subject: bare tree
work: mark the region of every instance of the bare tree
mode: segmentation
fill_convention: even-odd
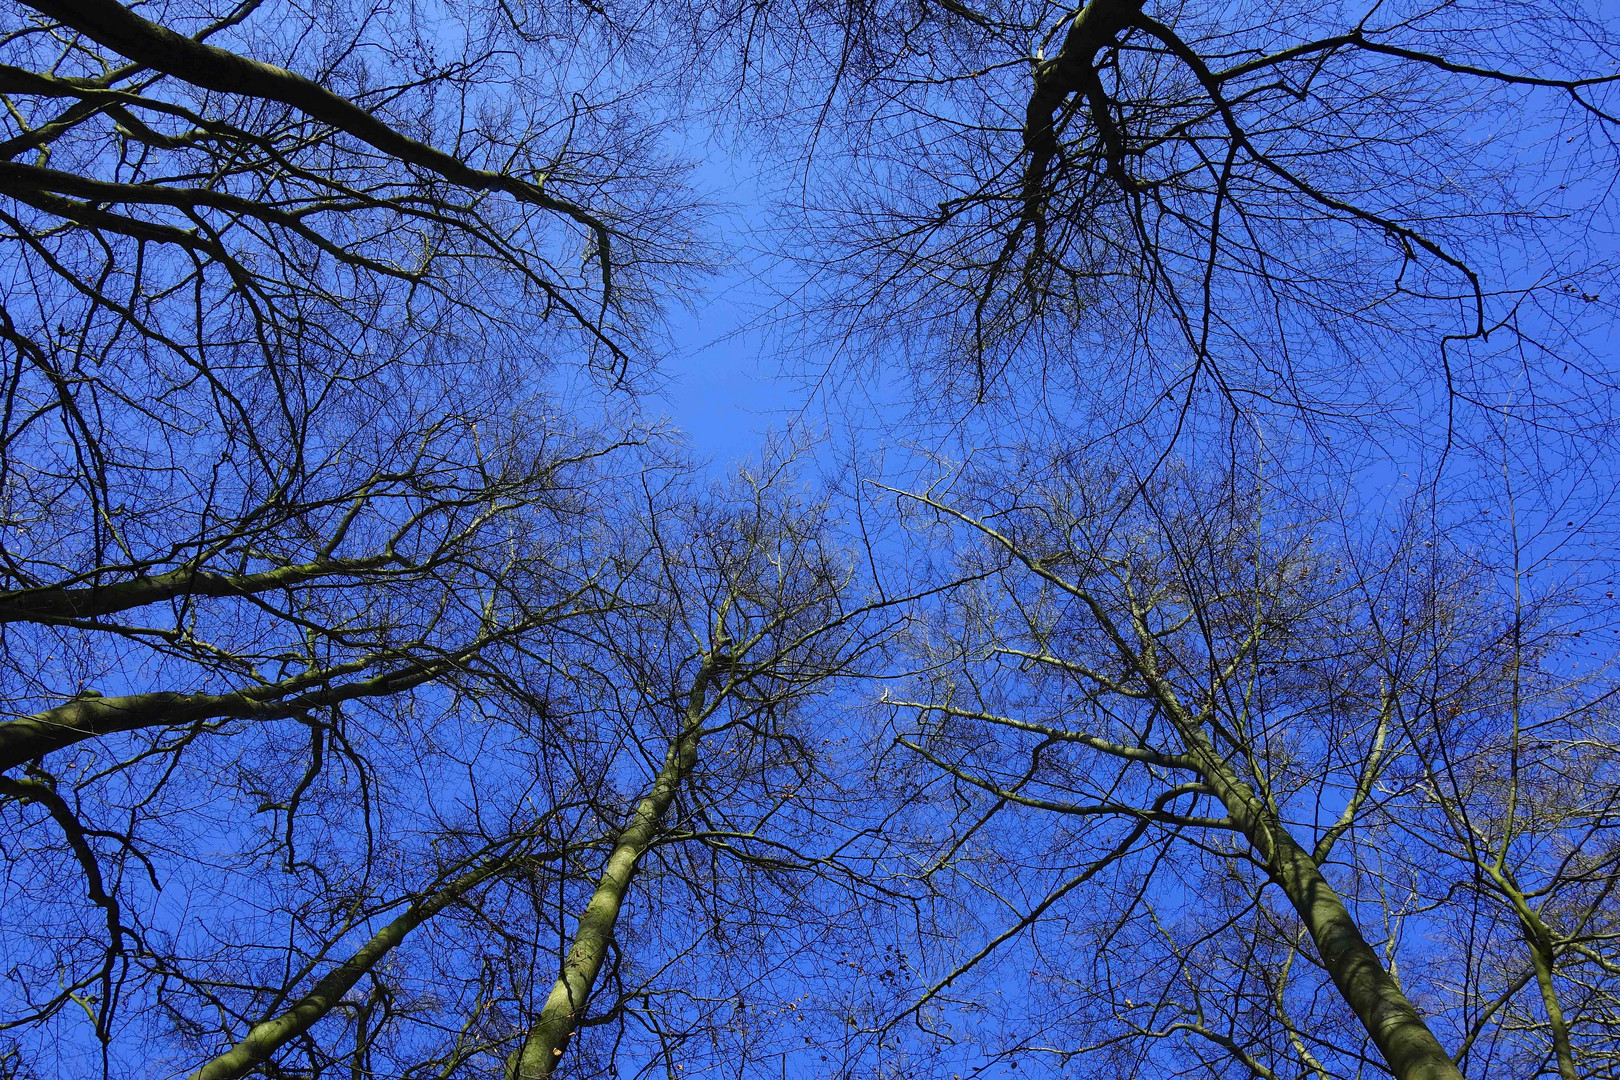
[[[1559,618],[1574,598],[1532,593],[1533,583],[1516,574],[1513,601],[1485,623],[1477,661],[1445,672],[1445,697],[1423,715],[1423,723],[1402,732],[1421,800],[1389,818],[1381,829],[1408,874],[1420,903],[1444,912],[1459,973],[1450,980],[1466,1023],[1458,1049],[1458,1060],[1527,1075],[1551,1071],[1565,1079],[1612,1075],[1617,961],[1613,937],[1620,863],[1614,837],[1616,747],[1612,673],[1581,646],[1582,627]]]
[[[403,582],[458,559],[466,528],[528,500],[551,468],[544,450],[521,463],[513,444],[573,439],[535,399],[540,341],[624,376],[636,327],[657,286],[680,260],[653,252],[650,238],[683,247],[666,168],[644,155],[657,127],[602,126],[614,105],[542,90],[534,65],[555,55],[513,55],[493,26],[394,23],[373,12],[256,26],[254,3],[219,11],[178,6],[166,14],[185,34],[110,2],[21,9],[3,37],[7,132],[0,234],[11,276],[0,324],[9,352],[0,457],[6,504],[5,619],[107,634],[106,618],[155,604],[237,597],[354,576]],[[365,665],[319,677],[264,678],[240,699],[108,700],[73,697],[5,728],[3,759],[8,767],[94,732],[256,713]],[[458,32],[465,50],[448,61],[425,38]],[[618,439],[577,446],[561,455],[592,455]],[[275,65],[296,51],[310,76]]]
[[[216,528],[182,545],[169,570],[102,583],[70,562],[76,553],[65,543],[12,554],[73,584],[9,592],[14,609],[5,629],[9,720],[2,725],[7,764],[24,775],[6,778],[4,796],[36,809],[15,820],[7,860],[21,876],[7,900],[9,962],[21,981],[6,1008],[8,1025],[53,1030],[84,1006],[104,1047],[119,1033],[118,1013],[157,983],[169,985],[169,1006],[177,1007],[191,949],[178,946],[159,891],[214,866],[222,896],[335,920],[334,937],[299,962],[314,966],[360,918],[375,918],[379,880],[375,829],[404,828],[384,774],[433,733],[409,729],[489,679],[483,672],[520,642],[533,649],[561,625],[612,604],[613,566],[589,561],[601,445],[538,435],[533,426],[470,416],[403,433],[379,461],[350,440],[306,476],[298,505],[270,498],[226,507]],[[537,838],[518,820],[402,871],[449,875],[459,860],[496,856]],[[81,929],[85,893],[105,924]],[[215,832],[183,807],[213,806]]]
[[[1581,431],[1609,417],[1604,336],[1615,265],[1607,247],[1616,125],[1615,26],[1598,6],[1478,8],[1466,3],[1299,6],[1264,1],[1223,7],[1129,1],[947,3],[789,4],[785,10],[713,20],[753,46],[752,79],[789,84],[769,125],[798,174],[789,196],[802,211],[781,249],[812,277],[802,331],[818,342],[870,343],[872,363],[889,368],[907,357],[924,393],[911,402],[928,415],[1010,400],[1013,413],[1188,436],[1271,414],[1320,428],[1380,428],[1432,446],[1478,434],[1476,408],[1500,407],[1504,380],[1529,378],[1542,390],[1540,423]]]
[[[811,737],[814,701],[837,679],[855,674],[891,626],[851,590],[853,570],[831,539],[827,506],[793,490],[792,471],[782,464],[742,476],[735,493],[709,498],[694,516],[645,513],[649,541],[658,554],[613,640],[638,647],[601,673],[628,711],[620,720],[651,773],[630,808],[603,803],[599,811],[613,838],[566,919],[566,951],[519,1047],[507,1062],[508,1077],[552,1076],[584,1027],[612,1024],[615,1049],[596,1049],[587,1068],[614,1068],[617,1048],[638,1041],[623,1030],[633,1021],[655,1036],[656,1054],[677,1070],[695,1070],[704,1056],[723,1053],[717,1029],[735,1041],[749,994],[765,974],[745,959],[755,950],[770,959],[780,945],[745,945],[780,901],[795,905],[776,917],[803,924],[813,912],[803,885],[824,878],[866,888],[856,852],[837,853],[851,841],[848,827],[825,821],[821,839],[805,828],[839,803],[839,779],[826,771],[832,756]],[[621,926],[642,891],[647,911],[633,937]],[[728,1067],[740,1070],[761,1050],[734,1044]],[[703,955],[713,948],[731,954],[730,965]],[[651,931],[663,947],[641,939]]]
[[[1601,664],[1563,673],[1571,637],[1550,600],[1496,597],[1492,569],[1431,527],[1380,545],[1241,473],[1245,432],[1291,448],[1318,443],[1343,484],[1360,464],[1330,433],[1398,430],[1378,460],[1437,447],[1443,473],[1489,416],[1586,465],[1602,457],[1613,383],[1588,331],[1610,291],[1617,37],[1603,10],[1370,5],[1363,9],[1012,3],[322,6],[29,0],[0,25],[0,386],[0,974],[0,1075],[143,1071],[196,1077],[748,1074],[926,1075],[978,1040],[993,1061],[1262,1077],[1491,1073],[1612,1076],[1617,1004],[1612,704]],[[711,259],[668,147],[689,140],[692,101],[765,134],[806,213],[788,230],[829,336],[911,348],[918,412],[948,416],[975,469],[935,489],[889,492],[918,545],[862,518],[858,560],[841,547],[841,510],[774,459],[715,490],[635,416],[662,305]],[[854,676],[916,677],[871,760]],[[1063,453],[987,451],[1031,437],[996,421],[1035,414]],[[1176,453],[1215,435],[1233,468],[1210,481]],[[915,620],[903,671],[878,662],[904,611]],[[1133,468],[1072,467],[1126,445]],[[1011,410],[957,420],[1000,394]]]
[[[569,804],[517,802],[487,821],[410,788],[459,721],[465,749],[476,741],[469,710],[503,685],[500,657],[545,650],[564,624],[603,612],[631,567],[603,537],[610,490],[658,463],[638,449],[658,440],[577,391],[575,416],[559,417],[544,380],[559,366],[627,386],[648,364],[637,352],[658,301],[696,262],[675,172],[654,149],[663,122],[632,115],[582,37],[593,20],[518,36],[506,20],[444,11],[182,5],[136,9],[110,2],[9,8],[1,37],[0,238],[7,274],[0,323],[6,358],[0,437],[1,766],[8,819],[4,1027],[70,1069],[109,1071],[142,1037],[184,1072],[236,1043],[206,1075],[239,1075],[296,1051],[321,1057],[310,1024],[362,995],[354,1053],[364,1056],[397,1005],[379,979],[402,935],[574,851],[559,825]]]
[[[365,10],[307,21],[255,19],[257,6],[169,9],[167,26],[111,1],[20,9],[3,39],[7,132],[0,234],[11,276],[0,324],[9,353],[0,437],[6,624],[52,627],[44,639],[84,643],[90,669],[150,665],[140,652],[245,674],[261,661],[194,626],[194,602],[289,592],[308,601],[326,585],[385,584],[417,614],[373,609],[283,612],[260,600],[258,615],[309,632],[343,654],[217,686],[147,670],[152,689],[100,697],[77,675],[29,660],[20,665],[0,760],[8,768],[98,733],[302,711],[352,696],[400,691],[446,672],[513,622],[510,610],[427,614],[453,601],[411,594],[413,585],[461,572],[505,574],[484,558],[485,527],[567,483],[559,472],[627,440],[573,435],[537,396],[541,341],[624,376],[637,324],[684,247],[665,167],[645,155],[658,127],[605,119],[616,106],[544,82],[535,65],[558,58],[537,45],[515,54],[498,22],[396,22]],[[174,626],[119,625],[117,616],[169,603]],[[459,36],[462,54],[442,61],[440,45]],[[295,53],[310,75],[276,66]]]
[[[846,816],[866,795],[843,791],[815,704],[832,679],[852,673],[890,627],[848,596],[852,569],[829,537],[826,506],[796,490],[787,469],[747,479],[735,494],[698,492],[674,470],[645,467],[642,504],[592,516],[587,488],[559,467],[551,492],[575,480],[554,521],[536,491],[484,527],[489,547],[507,556],[482,583],[469,575],[435,582],[448,598],[425,614],[443,634],[458,605],[508,619],[409,691],[305,703],[285,721],[272,709],[241,722],[168,727],[132,748],[102,737],[96,761],[38,762],[0,788],[18,825],[5,850],[14,884],[4,899],[8,919],[27,926],[7,947],[25,993],[51,984],[51,969],[74,973],[60,992],[13,1004],[7,1019],[30,1061],[64,1067],[98,1043],[104,1071],[116,1071],[138,1036],[152,1067],[207,1078],[356,1069],[411,1075],[459,1075],[506,1067],[515,1075],[550,1075],[563,1060],[585,1074],[738,1053],[740,1062],[805,1050],[752,1022],[748,1002],[795,996],[772,975],[788,937],[814,936],[815,889],[871,895],[870,856]],[[330,583],[331,600],[364,596],[364,580]],[[86,1008],[97,1018],[90,1040],[70,1034]],[[516,562],[516,552],[542,540],[545,561]],[[395,618],[409,611],[394,591],[382,594]]]
[[[928,697],[896,701],[899,745],[928,765],[916,783],[958,793],[954,848],[1003,832],[1002,858],[1016,865],[1038,850],[1054,855],[1028,868],[1030,898],[978,948],[961,949],[909,1014],[928,1017],[1000,949],[1013,949],[1050,979],[1051,1016],[1025,1016],[1009,1047],[1098,1065],[1119,1057],[1266,1076],[1343,1074],[1372,1063],[1400,1077],[1459,1076],[1461,1064],[1555,1057],[1564,1075],[1605,1075],[1576,1070],[1563,1001],[1580,999],[1580,1023],[1597,1036],[1609,990],[1606,928],[1614,915],[1606,788],[1593,773],[1609,767],[1606,694],[1545,673],[1531,693],[1528,643],[1482,576],[1416,529],[1375,558],[1334,537],[1331,520],[1292,514],[1264,485],[1200,484],[1184,471],[1146,483],[1129,471],[1079,470],[1061,461],[1018,487],[990,478],[908,495],[941,532],[968,530],[967,567],[983,583],[962,587],[927,639]],[[1560,783],[1537,769],[1544,749],[1570,766],[1562,799],[1530,786]],[[942,859],[936,875],[971,890],[974,871]],[[1539,655],[1550,656],[1561,636],[1550,623]],[[1574,731],[1594,734],[1574,751]]]

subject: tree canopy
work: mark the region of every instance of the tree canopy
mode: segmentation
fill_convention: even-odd
[[[1620,173],[1620,16],[1600,4],[1089,0],[777,0],[583,4],[18,0],[0,26],[0,1077],[810,1077],[1609,1078],[1620,1069],[1620,613],[1613,602],[1618,488],[1615,179]],[[664,412],[671,378],[723,391],[675,328],[711,309],[717,280],[754,303],[745,338],[777,365],[772,430],[746,460],[704,462]],[[720,160],[749,175],[745,191],[716,190]]]

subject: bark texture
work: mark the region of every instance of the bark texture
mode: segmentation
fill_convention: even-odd
[[[694,678],[681,731],[670,744],[651,788],[638,804],[630,822],[620,834],[599,878],[598,884],[579,921],[562,970],[523,1045],[507,1062],[506,1080],[543,1080],[553,1075],[579,1023],[611,945],[614,928],[642,856],[661,831],[672,804],[696,764],[701,725],[711,710],[707,703],[709,685],[716,674],[729,663],[722,654],[710,654]]]

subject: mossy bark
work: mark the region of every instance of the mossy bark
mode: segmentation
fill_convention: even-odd
[[[602,870],[595,890],[581,916],[561,971],[523,1045],[508,1059],[506,1080],[543,1080],[553,1075],[581,1019],[612,942],[614,928],[642,856],[661,831],[670,808],[696,763],[701,725],[708,714],[707,690],[717,668],[717,658],[709,657],[699,671],[690,691],[682,730],[670,744],[652,786],[638,804],[632,818],[620,834]]]

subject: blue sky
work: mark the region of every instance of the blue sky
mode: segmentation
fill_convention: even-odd
[[[1083,395],[1040,400],[1039,407],[1046,415],[1022,427],[978,411],[956,430],[965,436],[955,444],[948,433],[921,424],[900,428],[889,423],[889,402],[901,402],[905,395],[885,380],[904,380],[905,362],[898,348],[878,355],[870,383],[851,381],[808,388],[803,373],[814,374],[825,357],[810,345],[799,346],[781,312],[772,306],[793,271],[762,250],[768,203],[783,174],[774,166],[765,170],[734,146],[712,139],[697,126],[680,133],[680,148],[693,162],[695,187],[712,210],[704,233],[725,258],[719,272],[697,282],[685,308],[672,304],[655,332],[667,347],[655,393],[635,406],[649,420],[664,418],[682,432],[693,457],[718,476],[760,453],[769,436],[807,418],[811,436],[827,435],[813,447],[813,463],[829,473],[858,450],[865,470],[881,451],[889,455],[876,466],[885,478],[925,472],[933,466],[898,442],[903,437],[950,448],[959,455],[977,438],[981,444],[1038,441],[1089,402]],[[1436,519],[1464,518],[1458,542],[1500,556],[1502,542],[1501,507],[1505,500],[1520,516],[1512,528],[1540,538],[1525,550],[1559,570],[1560,566],[1610,565],[1613,532],[1594,535],[1593,520],[1612,523],[1613,453],[1604,445],[1588,479],[1570,470],[1587,459],[1555,442],[1514,444],[1504,435],[1499,441],[1483,440],[1473,459],[1465,460],[1460,451],[1449,467],[1460,475],[1457,483],[1438,491],[1458,500]],[[1403,514],[1429,477],[1408,460],[1433,469],[1433,461],[1422,461],[1425,446],[1415,439],[1408,448],[1388,439],[1375,446],[1361,446],[1364,453],[1332,476],[1347,506],[1346,519],[1383,539],[1384,525]],[[1028,991],[1027,941],[1010,947],[985,969],[978,988],[997,998]],[[869,708],[876,692],[871,683],[859,683],[843,689],[827,722],[855,729],[862,709]],[[987,907],[982,924],[963,918],[960,939],[945,945],[971,950],[1009,924],[1001,909]],[[871,979],[838,970],[831,984],[857,998],[871,993]],[[1510,476],[1506,487],[1518,488],[1514,477],[1526,476],[1531,495],[1503,496],[1497,491],[1500,478],[1511,471],[1509,459],[1523,470]],[[1044,879],[1037,874],[1020,879],[1018,903],[1025,907],[1040,895]],[[206,904],[180,886],[171,898],[176,906],[198,911]],[[1576,512],[1560,501],[1567,487],[1597,508]],[[941,1066],[947,1073],[977,1060],[970,1046]],[[1070,436],[1081,461],[1092,450],[1085,431]],[[883,572],[900,579],[920,570],[898,560]],[[825,1072],[808,1055],[794,1067],[798,1076]],[[305,733],[292,728],[289,755],[303,752]],[[1216,441],[1211,455],[1215,466],[1232,450],[1229,444]],[[1560,547],[1566,534],[1559,530],[1578,531],[1585,546]],[[441,796],[454,785],[443,779],[431,790],[425,777],[421,789]],[[1471,517],[1477,505],[1498,514],[1487,522],[1484,509],[1476,526]],[[662,928],[673,940],[690,931],[682,925]],[[808,961],[831,960],[807,946],[801,952]],[[1062,948],[1064,925],[1054,919],[1051,932]],[[1605,644],[1602,658],[1594,653],[1591,667],[1606,662],[1613,651]],[[213,931],[206,920],[192,920],[186,928]],[[1327,355],[1320,338],[1301,347]],[[923,536],[920,529],[915,553],[938,535]],[[1300,486],[1327,484],[1314,472]],[[1401,406],[1433,405],[1433,401],[1417,397]],[[801,984],[785,985],[782,995],[799,994]],[[236,839],[228,829],[218,829],[217,840]],[[829,1007],[826,1018],[843,1030]],[[948,544],[940,545],[942,562],[949,555]],[[1588,454],[1592,447],[1583,443],[1576,450]],[[1196,447],[1198,441],[1190,434],[1185,442]],[[1024,850],[1045,850],[1030,842]],[[1494,453],[1501,448],[1501,471]],[[804,981],[819,977],[813,969]],[[1407,357],[1396,353],[1396,366]],[[1327,379],[1344,377],[1338,370]]]
[[[645,408],[651,416],[662,412],[683,432],[694,455],[721,470],[756,452],[769,430],[781,428],[794,401],[782,367],[768,347],[769,331],[762,318],[771,299],[767,283],[771,263],[755,246],[749,231],[762,221],[764,195],[760,178],[750,159],[713,141],[695,141],[686,151],[697,163],[694,178],[700,197],[712,207],[712,215],[728,265],[699,285],[690,310],[671,303],[661,333],[671,344],[662,367],[665,383]]]

